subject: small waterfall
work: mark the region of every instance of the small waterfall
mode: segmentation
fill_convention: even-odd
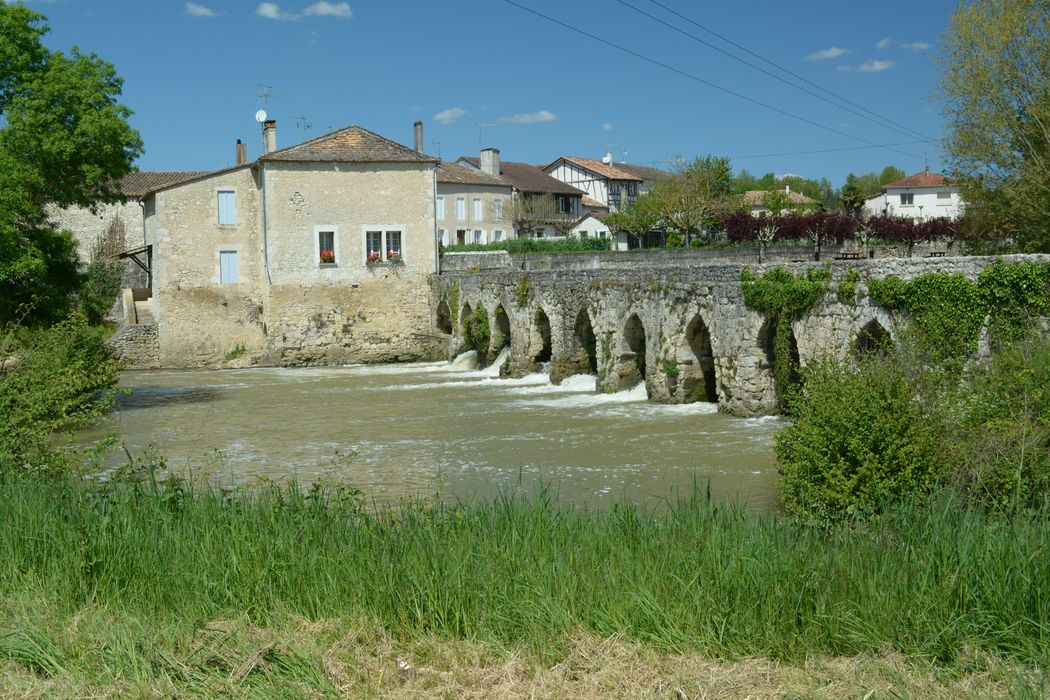
[[[492,377],[499,377],[501,368],[510,354],[510,350],[509,346],[505,346],[490,365],[481,371],[485,376]]]
[[[538,363],[538,373],[549,375],[550,371],[551,364],[548,360],[547,362],[542,362]]]
[[[458,355],[450,364],[449,369],[456,371],[471,371],[476,369],[479,363],[477,353],[474,349]]]

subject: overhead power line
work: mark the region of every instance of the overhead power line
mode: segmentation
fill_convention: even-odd
[[[506,3],[569,30],[620,51],[706,86],[777,113],[829,132],[873,146],[886,149],[912,158],[923,159],[918,155],[882,145],[864,138],[836,129],[719,85],[687,71],[680,69],[574,26],[521,4],[513,0],[502,0]]]
[[[911,145],[926,143],[932,143],[938,141],[933,139],[925,139],[920,140],[888,144],[880,144],[876,146],[862,146],[835,148],[820,149],[801,151],[733,156],[732,159],[736,160],[756,158],[766,158],[829,153],[871,149],[872,148],[882,148]]]
[[[929,140],[929,136],[881,115],[806,78],[775,62],[768,59],[723,35],[703,25],[656,0],[648,0],[654,5],[740,50],[820,91],[887,123],[905,130],[910,135]]]

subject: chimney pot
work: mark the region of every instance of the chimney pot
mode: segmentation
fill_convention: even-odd
[[[501,167],[500,150],[493,148],[481,149],[480,156],[481,171],[489,175],[497,177],[500,175]]]
[[[423,123],[420,119],[414,122],[414,150],[419,153],[423,153]]]
[[[263,150],[264,154],[272,153],[277,150],[276,120],[266,120],[263,124]]]
[[[245,164],[247,159],[246,152],[246,145],[240,140],[242,139],[237,139],[236,146],[236,164],[239,166]]]

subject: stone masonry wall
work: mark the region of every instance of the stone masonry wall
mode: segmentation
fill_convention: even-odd
[[[771,336],[764,317],[744,305],[740,283],[742,265],[730,263],[673,265],[662,259],[630,266],[612,265],[578,269],[522,270],[513,255],[509,269],[450,272],[432,277],[433,323],[447,310],[453,326],[448,348],[450,357],[465,349],[461,318],[480,305],[485,307],[494,331],[488,360],[497,355],[505,340],[497,331],[496,315],[504,312],[509,322],[510,361],[504,373],[519,376],[529,372],[549,353],[551,380],[557,383],[567,375],[587,370],[588,361],[597,367],[596,389],[615,392],[644,379],[651,401],[676,403],[704,399],[703,383],[709,379],[720,410],[743,416],[775,413],[777,405],[772,373]],[[959,273],[972,280],[997,258],[952,257],[948,258],[887,259],[827,262],[833,276],[825,295],[810,314],[792,325],[802,365],[820,356],[846,357],[852,352],[862,327],[874,320],[893,336],[900,321],[868,299],[867,280],[895,275],[907,280],[929,272]],[[838,283],[853,268],[860,274],[856,304],[842,303],[837,299]],[[1002,262],[1025,260],[1050,261],[1050,256],[1007,256]],[[795,263],[782,266],[796,274],[819,263]],[[588,359],[588,323],[594,335],[593,361]],[[760,276],[776,264],[746,266]]]

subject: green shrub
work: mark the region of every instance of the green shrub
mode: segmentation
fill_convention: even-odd
[[[874,356],[861,362],[858,367],[828,362],[816,363],[804,370],[803,388],[794,395],[792,404],[793,422],[776,437],[774,447],[781,466],[783,504],[790,511],[820,520],[834,520],[845,516],[874,514],[884,503],[927,492],[936,484],[941,460],[938,420],[929,402],[920,398],[929,393],[918,378],[909,375],[899,357]]]
[[[57,431],[77,426],[107,411],[112,407],[119,366],[103,342],[97,329],[91,327],[81,315],[74,316],[49,328],[30,331],[21,336],[19,346],[13,350],[12,360],[6,368],[0,370],[0,472],[14,468],[44,468],[55,463],[55,455],[51,453],[51,437]],[[8,351],[0,352],[1,359]]]
[[[491,330],[487,312],[483,306],[479,305],[464,321],[463,329],[464,339],[468,347],[477,351],[479,360],[484,361],[489,349]]]
[[[79,306],[90,324],[95,325],[101,324],[116,301],[122,287],[122,270],[120,265],[109,261],[97,259],[88,265],[85,272],[84,283],[79,292]]]
[[[585,238],[568,237],[558,240],[551,240],[536,238],[519,238],[485,244],[474,244],[452,245],[446,247],[445,252],[453,253],[461,252],[505,251],[513,254],[536,253],[564,253],[609,251],[611,247],[610,239],[589,237]]]

